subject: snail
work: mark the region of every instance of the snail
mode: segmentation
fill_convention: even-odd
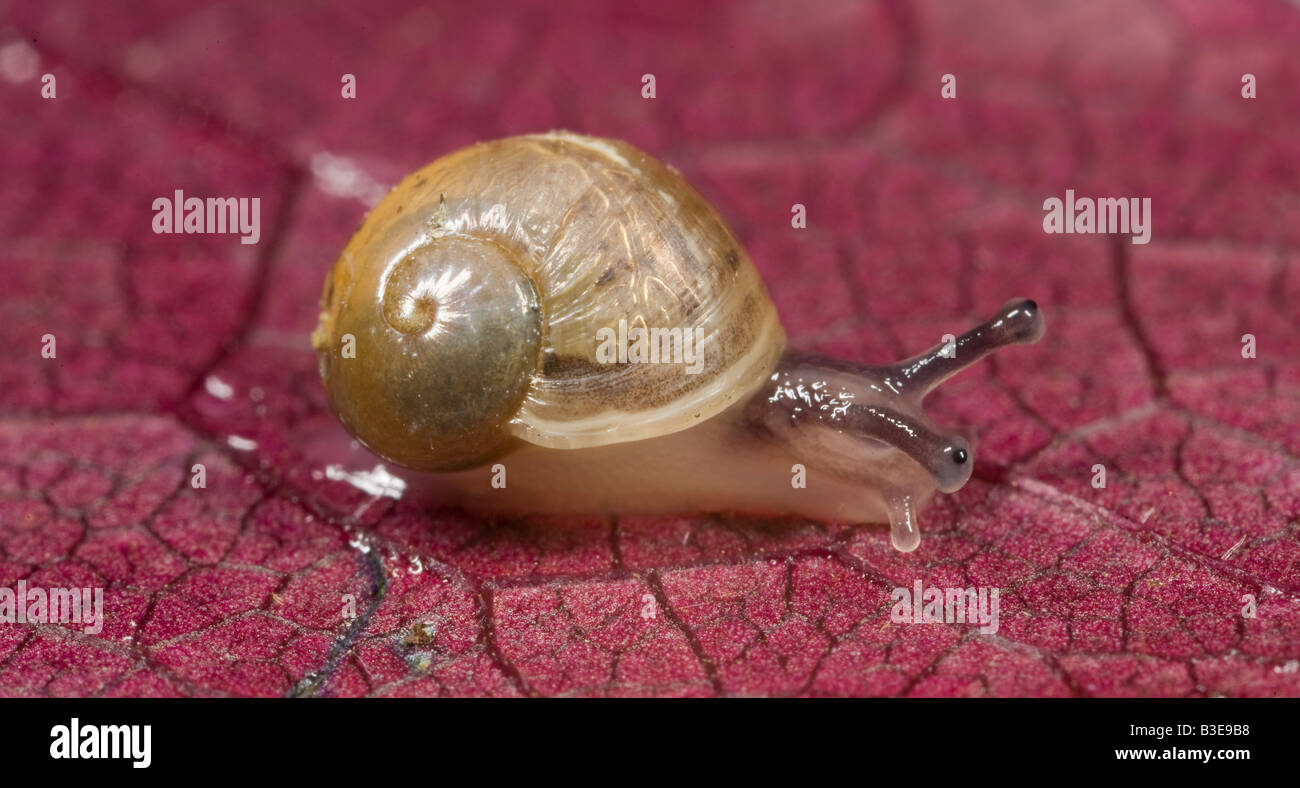
[[[953,493],[968,481],[974,460],[969,440],[931,424],[920,402],[939,383],[1002,345],[1037,342],[1045,328],[1038,306],[1028,299],[1010,300],[990,319],[958,338],[891,366],[869,366],[792,351],[756,267],[714,208],[673,169],[621,141],[556,132],[477,143],[442,157],[404,179],[375,207],[340,255],[325,283],[318,326],[312,337],[329,406],[354,439],[389,462],[429,474],[431,489],[448,503],[481,515],[736,512],[862,523],[889,522],[892,546],[910,552],[920,544],[917,515],[936,490]]]

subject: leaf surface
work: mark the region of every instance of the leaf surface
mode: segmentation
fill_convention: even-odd
[[[306,10],[252,2],[126,15],[97,2],[17,6],[4,33],[0,253],[0,586],[103,586],[105,626],[95,635],[69,624],[0,625],[0,693],[15,695],[1294,695],[1300,692],[1300,342],[1294,323],[1300,292],[1300,69],[1294,56],[1300,13],[1288,2],[1095,2],[1052,9],[1029,0],[985,6],[934,2],[777,4],[598,4],[559,16],[543,1],[486,12],[356,4]],[[325,406],[309,341],[324,273],[374,200],[404,174],[470,141],[553,128],[624,138],[679,168],[731,221],[766,279],[795,345],[869,363],[892,361],[964,328],[1013,295],[1037,298],[1050,322],[1041,344],[1010,350],[949,382],[932,400],[943,421],[971,425],[980,438],[974,479],[924,512],[922,548],[906,556],[891,550],[884,528],[703,516],[487,522],[392,497],[391,480],[347,440]],[[149,205],[179,188],[191,196],[258,196],[263,233],[255,246],[228,235],[154,235]],[[1153,239],[1042,233],[1042,201],[1069,188],[1081,195],[1151,197]],[[891,590],[925,586],[1000,588],[1000,629],[990,636],[967,624],[893,624]],[[57,99],[41,99],[38,74],[57,76]],[[808,229],[790,229],[791,204],[807,206]],[[357,99],[340,97],[341,75],[357,75]],[[944,73],[957,76],[957,99],[939,98]],[[1244,73],[1256,75],[1258,99],[1240,97]],[[657,98],[641,98],[642,74],[656,74]],[[57,359],[41,358],[42,335],[56,335]],[[1242,359],[1242,334],[1256,335],[1257,358]],[[1106,467],[1106,487],[1093,487],[1094,464]]]

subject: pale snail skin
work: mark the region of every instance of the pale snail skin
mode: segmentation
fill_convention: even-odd
[[[440,503],[487,516],[732,512],[860,523],[889,522],[893,547],[910,552],[920,544],[916,515],[936,490],[952,492],[966,484],[974,462],[968,439],[934,427],[921,409],[922,398],[945,379],[1003,345],[1038,341],[1045,323],[1034,301],[1012,300],[944,352],[943,345],[893,365],[872,367],[789,351],[776,312],[750,259],[715,210],[673,170],[624,142],[554,132],[479,143],[445,156],[407,177],[371,212],[328,276],[314,343],[330,407],[357,441],[390,462],[427,473],[425,491]],[[703,340],[696,375],[682,363],[599,363],[598,329],[616,327],[621,319],[639,327],[699,329]],[[505,487],[491,485],[496,462],[507,470]],[[805,467],[806,487],[792,485],[795,464]],[[355,357],[340,350],[350,336]]]

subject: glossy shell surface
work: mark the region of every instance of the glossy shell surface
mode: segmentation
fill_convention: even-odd
[[[359,336],[357,354],[374,353],[364,374],[364,397],[411,399],[431,414],[414,425],[436,446],[439,431],[471,419],[485,420],[456,439],[470,444],[492,428],[540,446],[571,449],[637,440],[681,430],[714,416],[751,392],[772,373],[785,347],[785,336],[763,284],[746,253],[714,209],[678,173],[626,143],[557,132],[480,143],[449,154],[407,177],[376,206],[336,263],[326,284],[320,323],[314,337],[329,390],[331,368],[357,359],[338,359],[338,343],[345,332]],[[618,333],[620,326],[683,330],[701,337],[694,375],[684,363],[602,363],[597,354],[601,329]],[[445,362],[435,381],[404,392],[403,381],[421,380],[418,364]],[[374,403],[339,403],[333,390],[330,400],[346,425]],[[401,413],[394,408],[389,429],[397,429]],[[518,369],[523,383],[512,383]]]

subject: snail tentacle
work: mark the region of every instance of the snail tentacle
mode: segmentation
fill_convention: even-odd
[[[1028,299],[1014,299],[1007,302],[994,316],[957,337],[950,343],[941,343],[920,354],[884,368],[883,378],[891,390],[919,401],[950,377],[971,366],[997,349],[1013,344],[1032,344],[1042,337],[1045,330],[1045,322],[1036,303]]]

